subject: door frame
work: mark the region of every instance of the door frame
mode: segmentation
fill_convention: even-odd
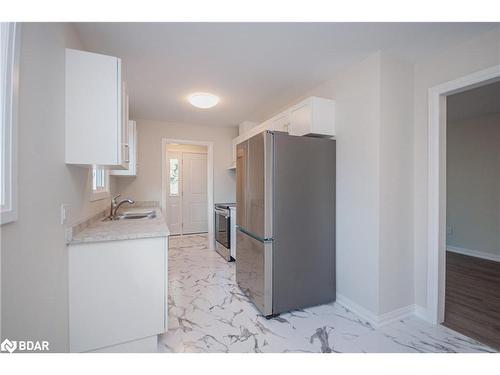
[[[207,147],[207,212],[208,234],[208,241],[207,246],[209,250],[214,250],[215,239],[214,232],[213,207],[214,207],[214,175],[213,171],[214,167],[213,154],[213,147],[214,143],[209,141],[198,141],[166,138],[162,138],[162,187],[161,208],[168,220],[168,214],[166,210],[167,204],[167,199],[166,199],[168,187],[166,181],[169,172],[167,169],[167,144],[174,143],[188,145],[198,145]]]
[[[430,88],[428,92],[428,185],[427,190],[428,198],[427,221],[427,306],[426,317],[428,321],[434,324],[439,324],[444,321],[445,305],[446,256],[446,100],[447,96],[492,83],[500,80],[500,64],[491,67]]]

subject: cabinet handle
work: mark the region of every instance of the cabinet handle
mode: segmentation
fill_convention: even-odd
[[[124,146],[126,149],[126,156],[125,163],[129,163],[130,161],[130,157],[129,144],[124,144]]]

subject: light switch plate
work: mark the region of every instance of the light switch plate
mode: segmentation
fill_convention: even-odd
[[[65,204],[61,204],[60,219],[61,226],[62,224],[63,226],[66,222],[67,218],[67,205]]]

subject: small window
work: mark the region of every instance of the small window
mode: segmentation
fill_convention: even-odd
[[[109,171],[101,167],[97,166],[93,166],[92,171],[92,184],[91,201],[103,199],[109,197]]]
[[[170,171],[169,175],[170,179],[170,196],[178,196],[179,194],[179,160],[174,158],[170,159]]]
[[[20,25],[16,23],[0,23],[0,106],[1,128],[0,155],[0,169],[1,181],[0,186],[1,224],[11,222],[17,220],[17,120],[19,69]]]

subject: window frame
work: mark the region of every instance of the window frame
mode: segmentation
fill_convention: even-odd
[[[181,188],[180,184],[181,182],[180,175],[181,165],[181,161],[179,158],[175,157],[170,157],[169,160],[169,197],[180,197],[180,192]],[[171,177],[172,169],[172,163],[173,159],[177,161],[177,193],[175,194],[172,193],[172,180],[171,182],[172,175]]]
[[[105,199],[110,197],[110,193],[109,170],[99,166],[93,165],[90,171],[90,201],[95,201]],[[94,171],[99,171],[104,171],[104,187],[100,188],[94,189],[94,182],[93,184],[94,176]]]
[[[0,23],[2,31],[0,34],[3,40],[5,31],[6,39],[6,65],[1,67],[6,71],[0,71],[0,74],[5,74],[2,78],[2,86],[0,88],[5,95],[3,105],[0,109],[1,123],[1,138],[2,154],[0,160],[1,177],[0,188],[2,191],[2,198],[3,202],[0,202],[1,221],[1,225],[18,220],[18,217],[18,137],[19,80],[20,49],[21,39],[21,27],[20,23],[7,23]]]

